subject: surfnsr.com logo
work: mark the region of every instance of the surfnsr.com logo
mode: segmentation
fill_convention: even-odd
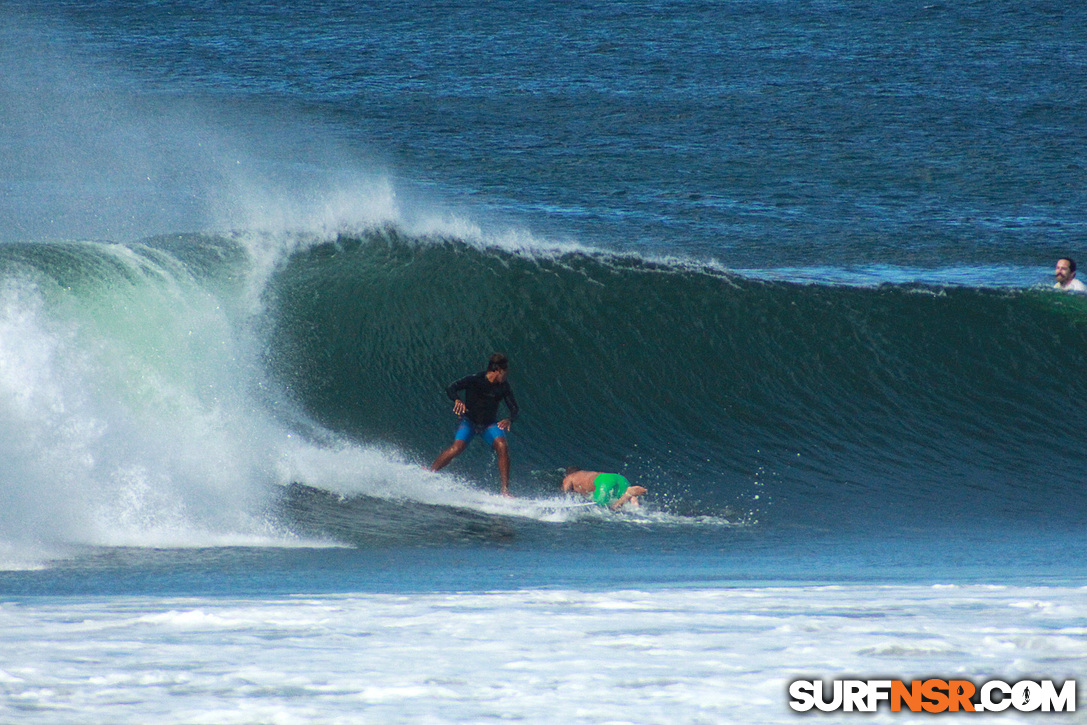
[[[821,711],[874,712],[885,702],[892,712],[903,711],[936,713],[951,712],[1000,712],[1010,708],[1022,712],[1074,712],[1076,708],[1076,680],[1070,679],[1058,685],[1052,680],[1026,680],[1010,683],[999,680],[990,680],[978,686],[972,681],[959,679],[947,680],[932,678],[907,682],[887,679],[856,679],[834,680],[826,688],[822,680],[796,680],[789,685],[790,707],[797,712]]]

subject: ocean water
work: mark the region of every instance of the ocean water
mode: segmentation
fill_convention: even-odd
[[[1057,3],[724,2],[486,3],[9,2],[0,8],[0,723],[473,723],[497,720],[554,723],[792,723],[787,685],[796,678],[1068,680],[1087,666],[1087,512],[1082,445],[1087,423],[1087,299],[1051,289],[1054,261],[1087,248],[1087,44],[1084,9]],[[478,442],[438,475],[424,468],[450,442],[456,421],[442,389],[503,350],[522,412],[510,435],[513,499],[500,498],[494,455]],[[611,514],[558,491],[565,465],[619,472],[650,490],[642,508]],[[1010,711],[952,718],[1033,723],[1048,716]],[[930,719],[882,708],[873,722]]]

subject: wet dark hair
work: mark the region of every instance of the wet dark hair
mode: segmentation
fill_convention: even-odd
[[[1069,262],[1070,273],[1075,273],[1077,268],[1075,260],[1073,258],[1066,256],[1059,258],[1065,260]]]
[[[487,370],[488,372],[508,369],[508,358],[503,353],[494,353],[489,359]]]
[[[570,466],[565,469],[565,475],[569,476],[574,473],[583,470],[575,466]]]

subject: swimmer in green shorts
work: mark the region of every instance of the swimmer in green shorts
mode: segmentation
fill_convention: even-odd
[[[585,471],[575,467],[568,467],[562,483],[562,491],[573,491],[592,498],[599,505],[616,510],[628,503],[634,506],[639,506],[638,497],[647,494],[647,489],[641,486],[630,485],[626,478],[618,474],[604,473],[593,471]]]

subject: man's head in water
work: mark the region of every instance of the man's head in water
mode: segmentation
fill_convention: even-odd
[[[1063,287],[1069,284],[1075,276],[1076,272],[1076,264],[1074,260],[1070,258],[1062,258],[1058,260],[1055,271],[1056,282]]]

